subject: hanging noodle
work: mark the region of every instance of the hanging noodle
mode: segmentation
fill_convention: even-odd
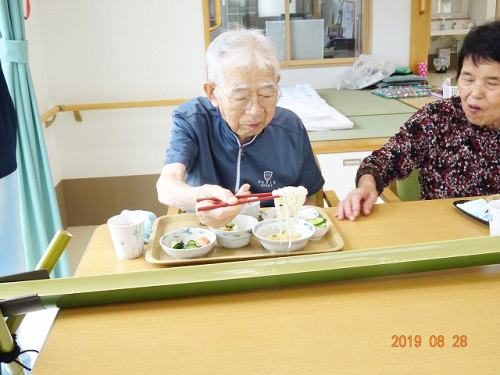
[[[279,222],[279,233],[272,234],[267,238],[274,240],[288,240],[288,247],[291,248],[291,241],[300,238],[300,234],[294,233],[292,231],[299,217],[299,209],[304,204],[308,192],[306,188],[302,186],[297,187],[287,186],[273,191],[272,194],[279,197],[274,199],[277,217]],[[284,225],[286,230],[282,230]]]

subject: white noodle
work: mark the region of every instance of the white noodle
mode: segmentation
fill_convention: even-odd
[[[280,197],[274,199],[279,226],[279,233],[283,231],[282,225],[285,224],[286,230],[290,235],[288,238],[289,243],[287,248],[291,248],[292,234],[292,229],[298,220],[300,207],[304,204],[308,192],[306,188],[302,186],[296,187],[288,186],[279,189],[273,190],[272,195]]]

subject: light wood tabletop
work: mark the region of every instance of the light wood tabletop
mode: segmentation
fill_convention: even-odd
[[[435,101],[439,100],[439,98],[433,96],[430,96],[426,97],[405,98],[397,99],[401,102],[413,107],[417,109],[419,109],[426,105]]]
[[[500,343],[497,332],[500,325],[500,266],[494,265],[435,272],[430,272],[226,294],[60,310],[35,366],[33,374],[213,374],[331,374],[408,374],[412,373],[439,374],[452,371],[458,374],[495,374],[500,372],[500,363],[496,349]],[[353,222],[332,220],[345,240],[345,251],[375,247],[484,236],[488,234],[488,227],[461,214],[452,204],[453,200],[393,203],[377,206],[372,215]],[[114,255],[107,226],[99,226],[94,234],[77,271],[77,276],[83,276],[159,268],[145,262],[143,258],[130,261],[119,261]],[[334,208],[326,210],[333,216]]]

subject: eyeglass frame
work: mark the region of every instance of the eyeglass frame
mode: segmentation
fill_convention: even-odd
[[[219,85],[214,88],[225,96],[228,101],[232,110],[241,111],[245,110],[249,107],[250,103],[254,102],[252,98],[255,95],[251,95],[240,99],[232,98],[225,94],[222,89],[221,90]],[[281,92],[280,88],[276,83],[275,88],[273,95],[274,99],[274,103],[271,105],[263,105],[260,99],[269,95],[257,95],[257,103],[263,108],[270,108],[277,105],[278,101],[281,96]],[[246,102],[246,105],[242,105],[241,108],[235,108],[233,104],[234,100],[241,100]]]

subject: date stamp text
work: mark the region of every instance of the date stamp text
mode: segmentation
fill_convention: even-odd
[[[422,347],[441,348],[447,347],[458,348],[466,348],[468,344],[468,340],[467,335],[458,335],[447,336],[438,334],[425,336],[416,334],[418,335],[392,335],[391,340],[391,347],[398,348],[418,348]]]

